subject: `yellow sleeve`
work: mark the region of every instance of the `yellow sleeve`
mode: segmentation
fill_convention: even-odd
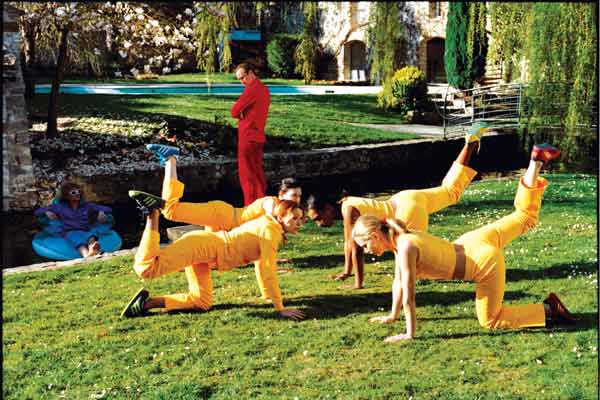
[[[260,258],[254,263],[255,267],[255,272],[258,284],[263,298],[271,300],[275,308],[279,311],[284,309],[282,298],[278,282],[277,273],[277,268],[276,259],[278,251],[278,246],[281,239],[281,234],[266,226],[260,240]]]
[[[263,207],[263,203],[268,199],[272,197],[263,197],[256,200],[241,210],[241,214],[240,223],[242,224],[249,221],[256,219],[264,215],[265,213]]]

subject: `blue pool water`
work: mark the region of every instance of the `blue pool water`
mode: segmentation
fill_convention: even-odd
[[[155,94],[184,95],[240,95],[244,88],[242,85],[215,85],[209,86],[202,84],[197,84],[179,85],[175,84],[145,85],[95,85],[73,84],[64,84],[60,86],[60,93],[71,94],[100,94],[123,95],[151,95]],[[269,85],[269,90],[272,95],[335,94],[376,94],[381,90],[381,86],[327,86],[323,85],[313,86],[297,86]],[[51,85],[36,85],[36,93],[45,94],[50,93]]]

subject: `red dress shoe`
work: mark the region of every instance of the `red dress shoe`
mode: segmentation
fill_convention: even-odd
[[[546,143],[542,144],[534,144],[531,154],[531,160],[538,161],[542,161],[545,165],[552,160],[560,156],[561,153],[559,149],[549,144]]]
[[[551,292],[543,302],[549,305],[551,312],[550,318],[553,323],[557,323],[570,324],[575,323],[576,319],[569,311],[564,305],[555,293]]]

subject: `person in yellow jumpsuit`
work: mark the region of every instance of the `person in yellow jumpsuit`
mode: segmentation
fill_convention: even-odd
[[[479,149],[481,136],[490,129],[485,123],[475,123],[465,135],[465,144],[443,180],[441,186],[420,190],[404,190],[397,193],[387,200],[383,201],[373,199],[357,197],[346,197],[341,200],[341,211],[344,229],[344,271],[331,277],[336,280],[344,280],[352,274],[353,269],[356,269],[354,285],[341,286],[345,288],[361,289],[364,283],[364,254],[362,249],[356,245],[351,236],[354,223],[360,215],[372,215],[380,219],[393,218],[399,219],[410,229],[427,231],[430,214],[457,203],[465,189],[475,176],[477,172],[468,166],[473,152]],[[333,222],[335,208],[313,195],[307,201],[308,217],[314,221],[320,226],[330,226]]]
[[[402,221],[395,219],[382,220],[373,216],[362,216],[356,220],[352,236],[355,242],[368,253],[379,254],[391,250],[395,255],[395,275],[392,288],[393,295],[392,308],[390,315],[371,318],[369,322],[390,323],[395,321],[403,308],[406,322],[406,333],[386,338],[389,343],[416,337],[416,322],[415,281],[420,278],[430,279],[475,281],[476,285],[476,314],[481,327],[491,329],[545,327],[548,318],[556,323],[572,323],[575,319],[553,292],[540,304],[502,305],[505,286],[505,263],[502,251],[510,242],[537,224],[543,194],[548,184],[547,180],[538,176],[541,166],[561,153],[551,145],[535,145],[529,167],[519,183],[514,202],[515,211],[497,221],[462,235],[453,243],[424,232],[411,230]]]
[[[305,318],[302,311],[284,307],[278,283],[276,260],[279,245],[286,233],[296,234],[303,223],[304,215],[302,208],[295,202],[287,200],[279,202],[272,213],[250,221],[229,231],[212,232],[199,230],[189,232],[173,243],[161,249],[159,230],[159,209],[162,204],[151,204],[144,202],[148,198],[132,190],[131,196],[143,206],[150,208],[146,220],[146,224],[135,259],[134,270],[142,279],[154,279],[167,274],[179,271],[184,267],[189,286],[189,293],[184,293],[152,297],[144,287],[138,291],[123,310],[121,316],[132,317],[145,315],[149,309],[158,308],[168,310],[209,310],[212,305],[212,289],[211,268],[222,272],[254,262],[256,277],[263,297],[270,300],[281,316],[297,320]]]
[[[204,226],[208,230],[215,231],[232,229],[246,222],[272,212],[278,201],[283,200],[290,200],[300,204],[302,191],[298,182],[292,178],[283,178],[280,184],[278,196],[268,196],[259,198],[245,208],[237,208],[226,202],[218,200],[202,203],[180,202],[179,199],[183,196],[184,184],[178,180],[176,160],[179,151],[178,147],[155,144],[150,144],[146,147],[156,155],[165,169],[161,198],[168,202],[162,210],[162,214],[165,218],[172,221]]]

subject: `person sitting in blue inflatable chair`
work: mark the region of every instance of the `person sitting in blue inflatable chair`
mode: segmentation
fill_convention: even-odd
[[[35,216],[39,218],[41,224],[46,226],[43,232],[38,233],[33,241],[34,250],[39,254],[45,257],[55,259],[69,259],[81,257],[90,257],[98,254],[102,251],[113,251],[120,248],[121,240],[117,233],[109,229],[112,222],[111,208],[106,206],[84,201],[82,188],[78,184],[71,182],[66,182],[61,185],[52,204],[35,211]],[[110,248],[103,248],[103,242]]]

